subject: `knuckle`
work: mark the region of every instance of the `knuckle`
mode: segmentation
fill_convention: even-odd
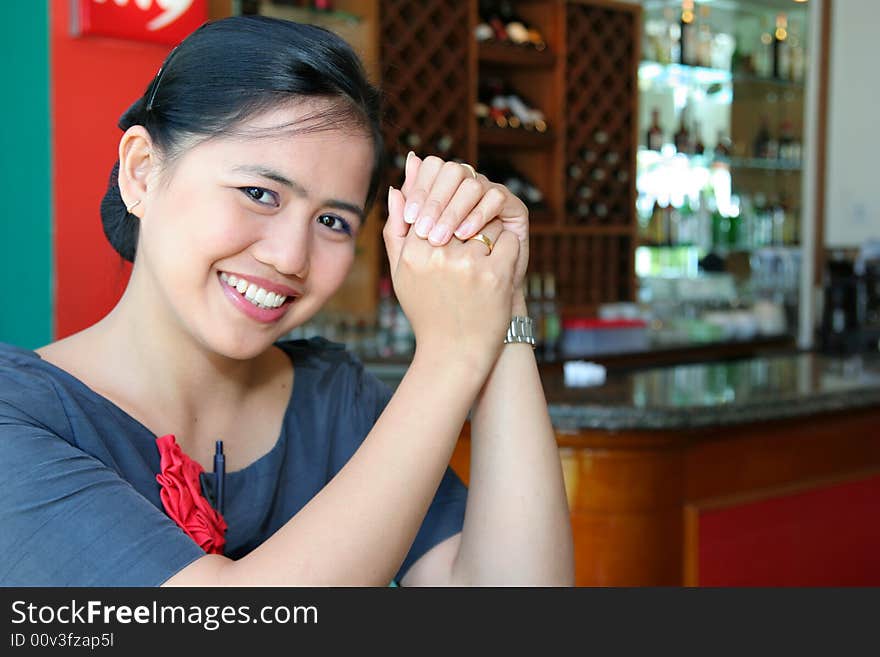
[[[500,287],[502,279],[494,269],[490,269],[486,268],[478,273],[479,279],[482,285],[496,291]]]
[[[444,163],[444,161],[438,157],[434,155],[430,155],[425,157],[423,161],[423,165],[427,165],[431,168],[440,168]]]
[[[477,180],[470,178],[466,178],[461,182],[461,187],[466,193],[471,194],[475,194],[482,191],[483,187],[481,183]]]
[[[450,173],[458,175],[463,177],[465,174],[463,168],[457,162],[446,161],[442,163],[441,172],[446,173]]]
[[[499,189],[499,186],[493,186],[486,192],[485,196],[488,201],[494,204],[498,204],[503,202],[505,198],[505,193]]]

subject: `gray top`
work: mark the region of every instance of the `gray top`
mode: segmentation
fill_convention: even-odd
[[[0,343],[0,555],[0,586],[156,586],[205,553],[164,512],[155,475],[160,471],[156,436],[127,413],[71,375],[40,358],[35,352]],[[352,456],[390,399],[391,390],[370,374],[342,346],[315,338],[277,343],[293,361],[296,377],[278,441],[268,453],[242,470],[227,473],[224,516],[227,523],[225,555],[239,559],[261,544],[319,492]],[[423,524],[395,579],[399,580],[410,566],[433,546],[462,530],[467,489],[451,469],[447,469]],[[205,488],[213,487],[213,474],[205,474]]]

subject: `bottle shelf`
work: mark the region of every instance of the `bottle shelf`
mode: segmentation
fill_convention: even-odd
[[[766,77],[749,74],[734,73],[732,79],[735,84],[750,84],[795,89],[804,89],[804,82],[778,78]]]
[[[722,256],[736,252],[742,253],[773,252],[778,252],[797,251],[801,248],[799,244],[788,244],[749,246],[742,245],[740,246],[730,245],[713,247],[708,250],[695,244],[658,244],[648,241],[639,241],[636,246],[642,248],[655,250],[692,249],[707,253],[712,252]]]
[[[538,225],[530,224],[529,230],[530,234],[537,235],[573,235],[596,236],[621,236],[623,237],[632,236],[634,232],[634,228],[628,225],[613,224],[599,225],[574,225],[568,224]]]
[[[555,135],[551,128],[544,132],[531,131],[524,128],[495,128],[480,126],[478,135],[479,145],[484,146],[517,147],[522,148],[544,148],[552,146],[555,142]]]
[[[671,63],[662,63],[654,61],[643,60],[639,65],[639,80],[647,82],[651,81],[672,86],[694,86],[698,85],[707,86],[714,84],[721,84],[730,83],[733,78],[732,73],[727,70]]]
[[[796,89],[804,89],[804,82],[786,79],[761,76],[743,73],[734,73],[729,70],[674,63],[663,63],[644,59],[639,66],[639,79],[643,81],[654,81],[672,86],[693,86],[698,85],[709,86],[713,84],[724,84],[728,83],[756,85]]]
[[[800,171],[802,167],[801,162],[778,159],[754,158],[736,157],[728,158],[716,158],[715,161],[719,163],[727,163],[731,168],[750,169],[772,170],[785,171]]]
[[[478,58],[481,63],[524,68],[549,69],[554,67],[556,62],[556,55],[548,50],[539,51],[529,47],[492,41],[487,41],[479,44],[478,51]]]
[[[802,163],[798,161],[779,159],[741,157],[717,157],[705,154],[701,155],[675,152],[670,144],[668,153],[639,148],[638,157],[642,165],[651,166],[676,159],[686,160],[691,167],[697,167],[708,168],[719,165],[726,166],[732,169],[752,169],[786,171],[801,171]]]

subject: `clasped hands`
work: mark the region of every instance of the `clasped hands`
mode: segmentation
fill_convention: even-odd
[[[502,185],[492,182],[479,173],[475,179],[469,167],[432,156],[422,159],[410,152],[406,162],[404,182],[400,190],[390,188],[388,199],[389,216],[383,232],[395,293],[415,332],[417,349],[439,350],[445,356],[467,358],[471,364],[490,368],[498,357],[514,308],[524,306],[524,282],[528,261],[528,211],[523,202]],[[481,233],[495,244],[490,251],[484,243],[469,238]]]

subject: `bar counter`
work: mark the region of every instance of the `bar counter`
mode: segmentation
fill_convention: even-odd
[[[541,366],[541,374],[560,453],[574,532],[577,585],[758,585],[880,585],[880,523],[875,522],[880,508],[880,354],[836,358],[808,352],[723,362],[670,366],[634,371],[610,371],[603,386],[575,388],[564,385],[562,365]],[[466,423],[450,465],[468,481],[470,428]],[[368,364],[368,368],[394,386],[404,370]]]
[[[565,385],[561,366],[542,369],[542,378],[554,427],[560,432],[599,429],[675,430],[777,420],[880,405],[880,356],[858,356],[847,358],[835,358],[809,353],[725,362],[673,366],[629,373],[611,373],[604,385],[593,387],[570,387]]]

